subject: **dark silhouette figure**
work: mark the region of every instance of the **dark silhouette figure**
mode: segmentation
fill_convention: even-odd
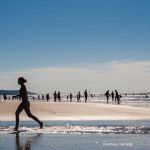
[[[16,150],[31,150],[32,148],[32,144],[35,140],[41,136],[41,134],[37,134],[32,137],[28,138],[25,144],[21,144],[20,142],[20,138],[19,133],[16,133],[16,143],[15,141]]]
[[[88,94],[86,89],[85,91],[84,94],[85,99],[85,103],[87,103]]]
[[[57,94],[58,98],[58,101],[61,102],[61,94],[58,90],[58,96]]]
[[[115,95],[113,91],[112,91],[111,95],[112,99],[112,103],[114,103],[114,99]]]
[[[56,90],[53,95],[54,97],[54,101],[55,103],[57,99],[57,95]]]
[[[40,95],[38,95],[38,100],[40,100]]]
[[[49,94],[46,94],[46,98],[47,102],[48,102],[50,98]]]
[[[70,98],[70,102],[72,102],[72,101],[73,96],[71,92],[69,96]]]
[[[7,98],[7,97],[5,93],[4,93],[3,97],[6,102]]]
[[[80,92],[78,92],[77,97],[77,102],[81,102],[81,96]]]
[[[31,114],[30,109],[30,104],[28,100],[28,96],[25,84],[23,84],[27,82],[26,79],[22,78],[24,77],[19,77],[21,78],[18,78],[18,83],[21,87],[19,91],[19,95],[13,96],[16,97],[20,97],[22,100],[21,104],[19,105],[17,109],[15,115],[16,113],[16,125],[14,130],[16,130],[17,132],[19,125],[19,115],[24,109],[25,111],[28,116],[29,117],[36,121],[38,124],[39,122],[40,128],[43,128],[43,122],[42,122],[37,118],[33,115]]]
[[[118,94],[118,92],[119,91],[115,90],[115,104],[117,101],[117,104],[120,104],[120,99],[122,96]]]
[[[44,100],[44,94],[42,94],[42,100]]]
[[[107,105],[109,103],[109,99],[110,93],[109,95],[109,90],[107,90],[107,91],[104,95],[106,96],[107,100]]]

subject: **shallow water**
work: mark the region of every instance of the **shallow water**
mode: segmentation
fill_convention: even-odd
[[[20,121],[20,130],[24,131],[17,134],[11,132],[14,127],[15,122],[10,121],[6,122],[0,122],[0,150],[20,150],[26,149],[31,150],[46,150],[50,149],[59,150],[78,150],[76,149],[85,150],[92,150],[90,149],[99,150],[101,149],[106,150],[111,150],[115,149],[120,150],[120,149],[124,150],[128,149],[137,150],[150,150],[150,120],[141,120],[133,121],[129,120],[119,121],[98,121],[48,121],[44,122],[44,129],[40,130],[36,122],[30,121]]]
[[[50,150],[48,149],[55,150],[78,150],[76,149],[85,150],[93,150],[91,149],[98,150],[102,149],[105,150],[111,150],[115,149],[120,150],[120,149],[124,150],[128,149],[137,150],[149,150],[150,144],[150,135],[148,134],[144,135],[132,134],[134,135],[120,134],[100,134],[102,135],[96,134],[46,134],[26,134],[22,133],[20,134],[0,135],[0,149],[5,150],[9,150],[7,149],[14,150],[27,150],[25,149],[32,150]]]

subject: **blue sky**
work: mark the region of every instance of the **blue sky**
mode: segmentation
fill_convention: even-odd
[[[120,61],[120,62],[128,60],[135,61],[150,61],[150,0],[43,0],[1,0],[0,3],[0,63],[1,72],[5,72],[38,68],[52,67],[65,66],[69,66],[77,64],[89,64],[106,63],[116,61]]]
[[[29,0],[26,1],[22,0],[2,0],[0,3],[0,42],[1,62],[0,64],[1,70],[20,69],[36,67],[42,67],[73,64],[78,63],[84,63],[89,62],[93,63],[101,61],[122,60],[149,60],[150,50],[150,8],[149,10],[150,0],[74,0]]]

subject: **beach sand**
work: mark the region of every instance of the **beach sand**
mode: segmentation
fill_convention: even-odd
[[[31,106],[31,112],[41,120],[133,120],[146,119],[150,119],[150,110],[149,108],[139,107],[124,105],[100,104],[102,103],[79,103],[71,102],[73,103],[67,102],[59,102],[61,103],[55,102],[57,103],[51,102],[41,102],[33,101],[35,102],[30,102]],[[15,119],[15,112],[17,108],[20,103],[20,101],[1,101],[0,104],[0,121],[14,121]],[[20,119],[23,120],[31,120],[31,119],[27,117],[26,113],[23,111],[20,115]]]

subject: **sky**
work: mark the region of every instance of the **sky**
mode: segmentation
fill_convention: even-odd
[[[0,3],[0,83],[0,89],[15,89],[19,88],[16,81],[19,76],[24,76],[28,81],[28,89],[35,92],[50,92],[56,90],[60,90],[64,92],[78,91],[86,89],[97,92],[103,92],[108,89],[113,90],[117,88],[119,91],[126,92],[145,92],[149,91],[150,75],[150,8],[150,0],[64,0],[1,0]]]

